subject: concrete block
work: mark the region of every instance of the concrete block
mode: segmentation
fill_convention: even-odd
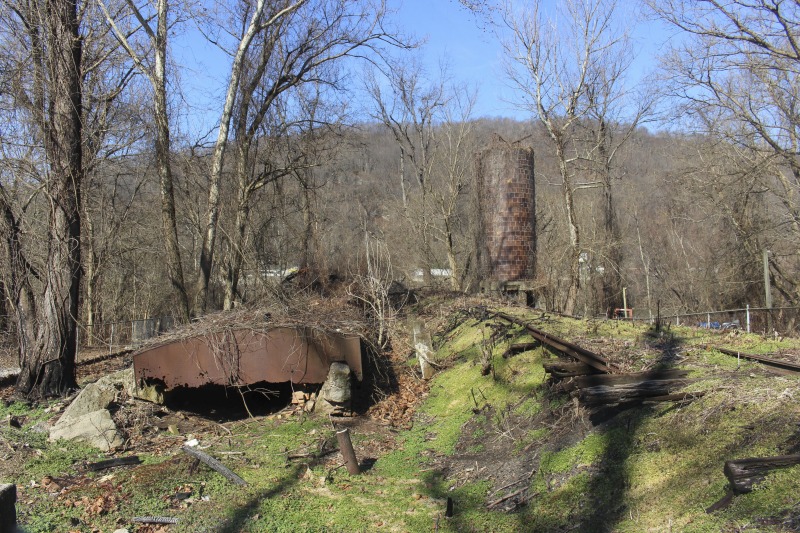
[[[15,507],[17,496],[16,489],[16,485],[12,484],[0,484],[0,533],[12,533],[16,531],[16,512]]]

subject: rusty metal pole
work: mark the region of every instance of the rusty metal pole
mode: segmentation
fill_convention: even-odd
[[[356,475],[361,473],[360,469],[352,444],[350,436],[349,429],[347,428],[336,432],[337,439],[341,453],[348,471],[352,475]]]

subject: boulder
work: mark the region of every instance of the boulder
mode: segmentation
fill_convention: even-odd
[[[81,441],[105,451],[122,446],[123,441],[107,409],[99,409],[94,411],[77,416],[68,418],[63,417],[50,429],[49,441],[55,441],[61,439]]]
[[[78,417],[102,409],[106,409],[117,397],[120,391],[124,391],[131,397],[136,396],[136,387],[133,369],[132,367],[103,377],[93,383],[86,385],[72,402],[65,410],[58,423],[64,420]]]
[[[136,395],[136,385],[132,367],[124,370],[105,376],[93,383],[86,385],[75,398],[66,408],[56,424],[50,429],[49,440],[54,441],[59,439],[78,440],[87,443],[105,451],[121,446],[123,441],[107,409],[111,403],[117,400],[120,393],[124,392],[131,397]]]
[[[320,392],[320,396],[329,402],[341,404],[348,402],[351,398],[350,377],[351,371],[348,365],[339,362],[332,363],[326,380]]]

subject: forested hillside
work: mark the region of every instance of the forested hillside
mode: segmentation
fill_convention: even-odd
[[[798,86],[800,12],[794,3],[681,1],[638,6],[678,35],[648,78],[631,76],[634,43],[627,11],[611,0],[575,0],[547,6],[461,2],[503,45],[502,67],[520,113],[516,119],[475,116],[475,89],[423,66],[424,42],[396,24],[391,2],[329,0],[231,3],[208,6],[156,3],[4,0],[0,6],[0,129],[1,329],[21,359],[20,392],[35,396],[59,395],[74,387],[74,359],[80,335],[92,337],[96,324],[167,314],[181,321],[258,299],[288,275],[323,291],[327,283],[347,282],[354,293],[384,294],[394,281],[475,292],[486,275],[475,252],[481,247],[475,158],[493,142],[533,148],[535,155],[535,268],[533,302],[545,309],[583,316],[602,315],[627,303],[637,317],[753,306],[794,307],[798,299]],[[196,132],[187,126],[192,109],[181,83],[193,74],[176,61],[175,37],[194,28],[230,57],[230,71],[219,88],[213,131]],[[782,314],[774,324],[761,320],[755,328],[792,329],[792,316]]]

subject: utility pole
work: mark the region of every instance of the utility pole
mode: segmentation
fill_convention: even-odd
[[[770,251],[765,249],[763,252],[763,267],[764,277],[765,299],[765,306],[767,309],[767,332],[772,329],[772,309],[773,305],[772,301],[768,258]]]

